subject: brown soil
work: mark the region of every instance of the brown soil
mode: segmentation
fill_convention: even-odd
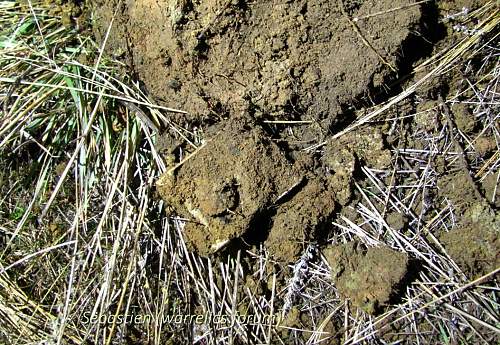
[[[286,203],[278,209],[277,213],[273,220],[273,226],[267,239],[265,244],[269,251],[280,261],[288,262],[297,259],[302,253],[304,248],[304,244],[313,239],[315,234],[320,233],[323,227],[327,222],[335,210],[336,200],[334,190],[329,188],[330,184],[322,178],[316,177],[308,181],[307,185],[294,196],[292,200]]]
[[[82,4],[75,1],[67,0],[48,0],[48,2],[53,4],[52,10],[49,12],[53,15],[60,16],[62,25],[69,26],[74,25],[78,30],[82,29],[81,26],[85,21],[85,17],[89,14],[84,11],[86,10]]]
[[[328,144],[325,153],[324,159],[327,166],[333,171],[341,171],[345,173],[352,173],[354,170],[354,159],[361,161],[365,164],[376,169],[383,169],[389,167],[391,163],[391,155],[390,151],[386,149],[382,133],[379,128],[373,127],[368,130],[354,131],[348,133],[337,140],[331,140]]]
[[[333,246],[326,249],[325,255],[332,269],[332,277],[339,292],[344,298],[349,298],[354,305],[371,314],[377,312],[380,308],[389,303],[394,296],[407,273],[408,259],[406,254],[398,252],[386,247],[376,247],[365,250],[359,247],[357,247],[355,243],[351,242],[343,245]]]
[[[181,215],[190,219],[185,228],[186,237],[193,249],[204,255],[212,254],[237,238],[244,238],[246,243],[264,240],[266,247],[277,260],[287,262],[297,260],[306,244],[320,236],[325,225],[339,206],[347,204],[351,198],[351,185],[357,159],[379,168],[387,167],[390,162],[390,153],[385,149],[380,131],[349,133],[340,140],[329,142],[321,163],[306,155],[296,155],[294,162],[287,158],[282,150],[268,138],[265,132],[254,124],[247,115],[216,128],[203,146],[177,165],[170,167],[157,183],[161,197]]]
[[[352,120],[353,104],[366,104],[378,95],[385,85],[396,78],[401,65],[411,63],[411,58],[401,59],[409,43],[415,38],[411,33],[420,28],[424,19],[421,7],[408,0],[384,1],[341,1],[334,4],[323,0],[286,2],[269,6],[268,2],[178,0],[161,3],[139,0],[127,2],[95,0],[96,34],[103,40],[112,17],[115,21],[105,44],[109,53],[123,58],[144,82],[149,93],[168,106],[185,110],[188,114],[171,116],[177,123],[206,126],[222,123],[212,129],[206,144],[171,174],[164,175],[158,184],[161,197],[179,214],[189,219],[184,233],[191,247],[203,255],[214,253],[234,239],[241,238],[250,244],[265,240],[268,250],[280,261],[296,260],[305,244],[321,235],[322,229],[338,206],[346,205],[352,198],[351,182],[356,166],[361,162],[379,169],[389,167],[391,154],[385,147],[382,133],[379,129],[348,134],[339,141],[329,141],[321,161],[310,159],[280,149],[260,127],[262,120],[309,120],[311,124],[288,131],[272,131],[288,140],[282,148],[290,147],[291,140],[300,146],[327,136],[333,124],[344,125]],[[174,156],[176,142],[166,133],[158,139],[169,147],[166,151],[167,164],[180,163]],[[382,13],[359,20],[354,19],[373,13]],[[400,7],[405,10],[383,12]]]
[[[493,205],[497,210],[500,209],[500,184],[498,178],[498,173],[496,174],[490,174],[486,177],[482,183],[482,186],[485,192],[485,196],[486,200],[494,202],[493,203]]]
[[[491,210],[488,204],[478,203],[473,205],[467,210],[462,218],[462,224],[451,231],[442,234],[440,240],[446,251],[465,273],[472,278],[476,278],[489,272],[500,266],[500,239],[498,229],[500,229],[500,216]]]
[[[206,144],[177,168],[173,167],[158,182],[158,189],[164,200],[180,214],[192,220],[186,224],[185,233],[190,244],[202,255],[208,255],[217,251],[234,239],[244,235],[248,238],[267,238],[266,245],[278,260],[289,261],[300,255],[304,243],[311,239],[335,210],[335,196],[325,180],[304,169],[304,160],[292,164],[275,144],[267,138],[264,132],[245,120],[241,119],[228,123],[211,137],[207,139]]]
[[[108,52],[124,58],[145,83],[150,93],[170,106],[190,113],[176,119],[180,122],[201,123],[213,123],[223,118],[235,116],[241,109],[251,107],[255,117],[276,120],[294,119],[313,120],[314,124],[302,139],[311,139],[310,134],[323,134],[330,124],[340,121],[343,109],[379,90],[391,78],[396,76],[404,43],[419,26],[422,16],[420,6],[410,6],[403,11],[391,12],[354,22],[347,19],[411,4],[411,0],[373,1],[344,1],[344,7],[326,0],[284,2],[270,6],[269,2],[260,0],[251,2],[220,0],[199,1],[177,0],[164,3],[140,0],[126,2],[94,0],[98,36],[103,37],[114,13],[118,9],[107,45]]]
[[[441,177],[438,181],[439,195],[446,198],[453,204],[458,213],[462,213],[472,205],[478,201],[475,195],[475,188],[469,177],[467,172],[460,170],[461,171],[446,174]]]
[[[174,171],[164,174],[157,184],[161,195],[165,201],[185,217],[195,219],[186,225],[185,232],[189,242],[202,254],[207,255],[218,250],[232,239],[243,235],[252,223],[259,219],[280,195],[293,185],[300,181],[300,177],[276,145],[266,138],[262,130],[243,125],[239,122],[234,123],[207,140],[206,144],[180,167]]]

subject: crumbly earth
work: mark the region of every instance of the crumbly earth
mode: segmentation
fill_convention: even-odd
[[[499,234],[500,224],[500,215],[496,214],[487,204],[481,203],[476,203],[465,212],[461,225],[448,232],[442,234],[440,240],[444,247],[447,253],[470,278],[476,278],[492,271],[500,266],[500,238]]]
[[[336,206],[336,197],[333,188],[329,188],[328,181],[320,177],[316,177],[308,181],[307,185],[295,195],[291,201],[279,208],[276,215],[273,219],[273,224],[269,236],[265,242],[266,247],[278,260],[286,262],[299,257],[303,251],[304,244],[313,239],[315,234],[320,233],[323,227],[328,221],[335,210]]]
[[[474,187],[467,175],[467,172],[460,170],[461,171],[451,172],[440,177],[438,181],[439,194],[440,196],[448,199],[456,210],[458,214],[462,213],[477,201]]]
[[[176,117],[177,122],[212,123],[224,118],[235,116],[239,110],[250,106],[256,118],[276,120],[295,119],[312,120],[311,131],[304,131],[303,140],[312,139],[311,135],[326,133],[330,125],[340,120],[343,110],[356,102],[380,91],[385,83],[396,76],[405,44],[419,28],[422,17],[420,6],[406,6],[414,2],[410,0],[359,1],[349,0],[334,2],[325,0],[270,2],[261,0],[251,2],[234,0],[165,0],[161,1],[139,0],[124,1],[94,0],[96,29],[97,36],[102,40],[115,13],[113,26],[106,43],[107,51],[126,60],[144,83],[151,94],[171,107],[182,109],[190,114]],[[350,19],[378,12],[382,14],[355,21]],[[399,11],[382,13],[399,7],[405,8]]]
[[[391,159],[391,155],[390,151],[386,149],[382,133],[378,128],[374,127],[367,131],[357,131],[348,133],[337,140],[331,140],[327,142],[322,159],[323,165],[328,173],[327,178],[337,200],[342,206],[346,205],[351,199],[352,195],[351,181],[357,167],[361,162],[371,167],[378,169],[384,169],[390,167]]]
[[[497,174],[490,174],[486,177],[482,183],[482,187],[484,191],[485,198],[488,200],[493,201],[492,206],[496,208],[497,210],[500,209],[500,187],[498,179],[497,181],[498,176],[498,172]]]
[[[328,181],[303,170],[304,161],[292,164],[275,144],[269,140],[262,130],[241,119],[237,121],[231,121],[209,138],[204,146],[190,156],[177,168],[172,168],[160,178],[157,184],[161,197],[181,215],[189,219],[185,227],[185,234],[191,246],[202,255],[208,255],[217,251],[234,239],[244,235],[259,238],[267,238],[265,243],[270,251],[279,261],[290,261],[301,254],[304,243],[313,238],[330,217],[335,208],[336,200],[333,190],[329,188]]]
[[[231,240],[244,234],[253,222],[258,222],[259,218],[274,201],[291,186],[300,181],[300,177],[276,145],[266,138],[262,130],[251,128],[240,123],[233,123],[207,140],[206,144],[180,167],[174,171],[165,173],[157,183],[162,198],[182,215],[193,220],[187,223],[185,230],[186,236],[195,249],[205,255],[215,252]]]
[[[191,249],[205,256],[213,254],[232,242],[241,246],[261,242],[278,262],[296,262],[308,242],[326,242],[325,230],[336,213],[347,214],[357,200],[351,184],[361,164],[383,170],[389,168],[393,157],[385,140],[401,146],[384,137],[388,129],[373,125],[350,132],[336,140],[328,140],[331,130],[338,131],[353,121],[365,105],[378,103],[386,97],[380,94],[399,92],[389,84],[408,73],[414,60],[426,56],[415,43],[415,36],[431,37],[427,46],[430,50],[441,34],[429,32],[439,25],[433,11],[441,11],[438,16],[477,7],[482,1],[468,0],[434,2],[417,6],[413,0],[347,0],[335,2],[323,0],[301,0],[280,2],[232,0],[129,0],[93,0],[97,36],[103,41],[112,18],[113,26],[106,41],[107,53],[123,59],[144,83],[148,92],[158,103],[184,110],[188,114],[171,114],[169,119],[178,124],[210,131],[203,146],[180,161],[173,155],[179,146],[171,136],[163,135],[158,139],[167,150],[169,167],[157,184],[161,196],[176,213],[187,220],[183,235]],[[478,190],[498,208],[497,176],[491,174],[480,181],[443,156],[436,158],[435,171],[439,177],[434,197],[440,201],[449,200],[459,221],[456,229],[438,236],[446,251],[466,274],[474,278],[498,266],[498,219],[492,216],[478,194]],[[333,280],[341,295],[368,313],[375,313],[394,299],[407,273],[408,257],[387,247],[365,249],[349,244],[327,248],[325,254],[333,270]],[[406,121],[417,111],[414,122],[404,130],[416,128],[429,133],[442,130],[447,122],[440,109],[439,96],[446,97],[447,89],[460,90],[460,80],[447,80],[431,79],[423,85],[415,98],[399,104],[392,117]],[[499,147],[491,132],[484,133],[470,106],[460,101],[449,107],[457,129],[472,139],[466,159],[472,159],[471,151],[483,160],[492,156]],[[402,214],[392,211],[386,214],[387,224],[396,231],[405,231],[408,221]],[[318,141],[327,140],[323,154],[305,158],[296,152]],[[270,123],[277,120],[307,120],[307,125],[294,126],[288,130]],[[424,150],[424,142],[412,139],[410,147]],[[415,212],[421,212],[425,202],[415,200]],[[419,81],[429,70],[424,68],[413,77]],[[437,42],[434,53],[442,50]],[[297,325],[297,316],[289,325]]]
[[[256,238],[264,241],[265,245],[274,258],[282,262],[296,261],[309,241],[322,239],[325,226],[339,207],[346,204],[352,197],[351,186],[356,160],[362,160],[378,168],[384,168],[390,163],[390,152],[384,148],[380,130],[348,134],[341,140],[329,141],[321,162],[308,155],[297,156],[293,162],[285,156],[282,150],[268,138],[265,132],[253,123],[248,115],[211,130],[213,134],[201,148],[191,154],[177,167],[172,167],[160,179],[157,184],[161,197],[179,214],[188,219],[185,229],[185,235],[192,248],[202,255],[209,255],[216,252],[232,240],[238,238]]]
[[[376,127],[372,127],[368,130],[361,130],[349,132],[343,136],[336,140],[330,140],[327,144],[323,158],[327,167],[334,171],[338,172],[342,171],[348,174],[353,172],[355,168],[355,160],[360,161],[367,165],[376,169],[383,169],[389,167],[391,163],[391,153],[387,149],[383,139],[383,135],[380,129]]]
[[[326,249],[324,253],[332,269],[332,277],[339,292],[344,297],[350,299],[353,304],[368,313],[372,314],[378,311],[382,307],[390,302],[392,297],[395,295],[407,272],[408,258],[406,254],[395,251],[387,247],[373,247],[366,250],[359,247],[353,241],[349,243],[330,247]]]

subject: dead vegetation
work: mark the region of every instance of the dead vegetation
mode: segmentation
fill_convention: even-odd
[[[378,156],[363,155],[357,147],[330,161],[336,171],[343,167],[351,189],[320,243],[300,243],[302,252],[296,263],[278,263],[261,241],[246,247],[230,247],[223,254],[205,258],[190,250],[183,230],[190,219],[178,217],[156,194],[155,184],[160,175],[202,146],[206,128],[184,128],[172,120],[183,111],[157,105],[127,73],[120,62],[104,55],[102,45],[97,45],[76,11],[67,16],[48,2],[0,1],[0,192],[0,344],[80,344],[247,343],[288,344],[431,343],[462,344],[499,342],[498,259],[500,148],[498,83],[500,76],[498,43],[500,12],[494,0],[470,10],[442,12],[440,19],[451,37],[413,68],[402,92],[382,102],[357,110],[354,120],[328,139],[336,141],[351,135],[366,138],[365,131],[384,133],[385,148],[367,145]],[[369,284],[359,293],[364,276],[383,265],[372,260],[364,266],[345,259],[343,263],[356,279],[350,282],[322,255],[326,248],[355,243],[361,254],[378,247],[400,256],[408,271],[376,276],[399,288],[374,295]],[[173,163],[157,150],[158,131],[169,131],[179,142]],[[322,155],[335,146],[319,137],[303,151],[311,155]],[[284,123],[288,132],[302,123]],[[374,297],[384,302],[372,309]],[[197,321],[190,316],[206,316]]]

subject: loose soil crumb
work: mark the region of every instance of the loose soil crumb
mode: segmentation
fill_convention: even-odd
[[[364,250],[359,247],[353,242],[345,244],[331,247],[326,249],[325,255],[332,269],[332,277],[339,292],[343,297],[351,300],[354,305],[362,309],[366,312],[372,314],[378,311],[383,306],[388,304],[395,295],[407,272],[408,259],[406,254],[398,252],[386,247],[377,247]]]
[[[489,137],[484,136],[480,136],[482,137],[477,138],[474,144],[474,147],[477,153],[482,157],[489,158],[489,155],[497,149],[497,144],[494,137],[488,136]]]
[[[273,220],[273,225],[268,238],[265,243],[269,251],[274,254],[277,259],[287,262],[300,256],[303,251],[304,244],[313,239],[316,233],[320,233],[335,210],[336,200],[334,191],[328,188],[327,181],[318,177],[308,182],[306,186],[289,202],[283,205],[278,211]]]
[[[75,25],[78,30],[82,29],[81,25],[85,25],[85,21],[87,16],[89,16],[87,9],[82,2],[70,0],[46,0],[48,3],[53,5],[52,9],[49,12],[51,15],[60,16],[61,22],[64,26],[71,26]]]
[[[403,230],[407,222],[407,219],[404,214],[397,212],[392,212],[387,215],[386,223],[391,227],[391,228],[397,231]]]
[[[470,133],[474,130],[476,126],[476,122],[474,117],[470,111],[467,105],[462,103],[457,103],[452,106],[455,122],[459,130],[465,133]]]
[[[464,223],[451,231],[442,234],[440,239],[446,251],[465,273],[472,278],[476,278],[485,274],[500,266],[500,239],[499,235],[500,223],[500,215],[494,213],[488,205],[477,203],[467,210],[463,217]]]
[[[458,214],[460,214],[477,201],[475,190],[470,178],[467,176],[467,172],[461,170],[456,172],[447,174],[439,178],[438,182],[439,194],[440,196],[445,197],[450,201]]]
[[[336,140],[330,140],[326,146],[324,159],[325,163],[330,169],[339,173],[342,172],[348,175],[352,174],[355,168],[355,163],[356,159],[375,169],[384,169],[391,165],[391,155],[390,151],[386,149],[381,130],[373,127],[368,130],[350,132]]]
[[[488,201],[493,203],[493,205],[496,209],[500,209],[500,183],[498,173],[496,174],[490,174],[486,177],[482,183],[482,186],[485,192],[485,197]]]

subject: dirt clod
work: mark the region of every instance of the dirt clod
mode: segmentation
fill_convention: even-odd
[[[256,222],[277,197],[291,185],[297,182],[299,178],[288,161],[276,145],[266,138],[262,130],[256,128],[248,129],[244,125],[234,123],[207,140],[206,144],[180,167],[176,171],[164,174],[157,184],[161,195],[166,202],[173,207],[183,216],[194,220],[186,223],[185,232],[191,245],[203,255],[207,255],[216,251],[233,239],[241,236],[248,230],[252,222]],[[263,229],[253,229],[258,231]]]
[[[325,250],[325,255],[332,269],[332,277],[336,286],[343,297],[351,300],[354,305],[362,309],[366,312],[372,314],[378,311],[383,306],[388,304],[395,295],[407,272],[408,260],[406,254],[395,251],[387,247],[379,247],[364,249],[357,247],[355,243],[351,242],[343,245],[333,246]]]
[[[453,105],[452,109],[457,127],[464,133],[468,133],[472,132],[475,128],[476,124],[475,119],[466,105],[462,103],[457,103]]]
[[[500,239],[499,235],[500,223],[500,216],[495,214],[488,205],[477,203],[472,206],[464,213],[463,217],[464,221],[461,225],[448,232],[442,234],[440,239],[446,251],[465,273],[473,278],[483,275],[500,266]]]
[[[281,207],[273,220],[273,225],[268,238],[265,243],[266,247],[280,260],[286,262],[300,256],[304,248],[304,244],[313,239],[317,233],[321,232],[322,228],[326,225],[329,218],[335,210],[336,200],[333,190],[328,188],[327,182],[318,177],[310,181],[292,200]]]
[[[336,140],[329,141],[325,150],[324,160],[326,165],[332,170],[338,173],[348,175],[352,175],[355,168],[356,160],[361,161],[372,168],[381,169],[387,168],[391,162],[391,156],[390,151],[386,149],[381,129],[372,128],[368,131],[356,131],[350,132]]]
[[[242,120],[228,123],[207,140],[203,147],[194,152],[179,167],[164,174],[157,183],[161,197],[182,216],[188,219],[184,231],[190,245],[202,255],[209,255],[216,252],[232,240],[239,237],[268,239],[264,243],[277,260],[288,262],[294,260],[300,255],[304,245],[315,237],[321,230],[335,209],[336,201],[335,190],[326,179],[304,169],[304,161],[298,161],[295,165],[287,159],[281,150],[257,127]]]
[[[457,211],[457,213],[461,213],[471,205],[477,201],[474,187],[470,179],[467,175],[467,172],[461,170],[456,172],[447,174],[439,178],[438,183],[439,195],[448,198]]]

